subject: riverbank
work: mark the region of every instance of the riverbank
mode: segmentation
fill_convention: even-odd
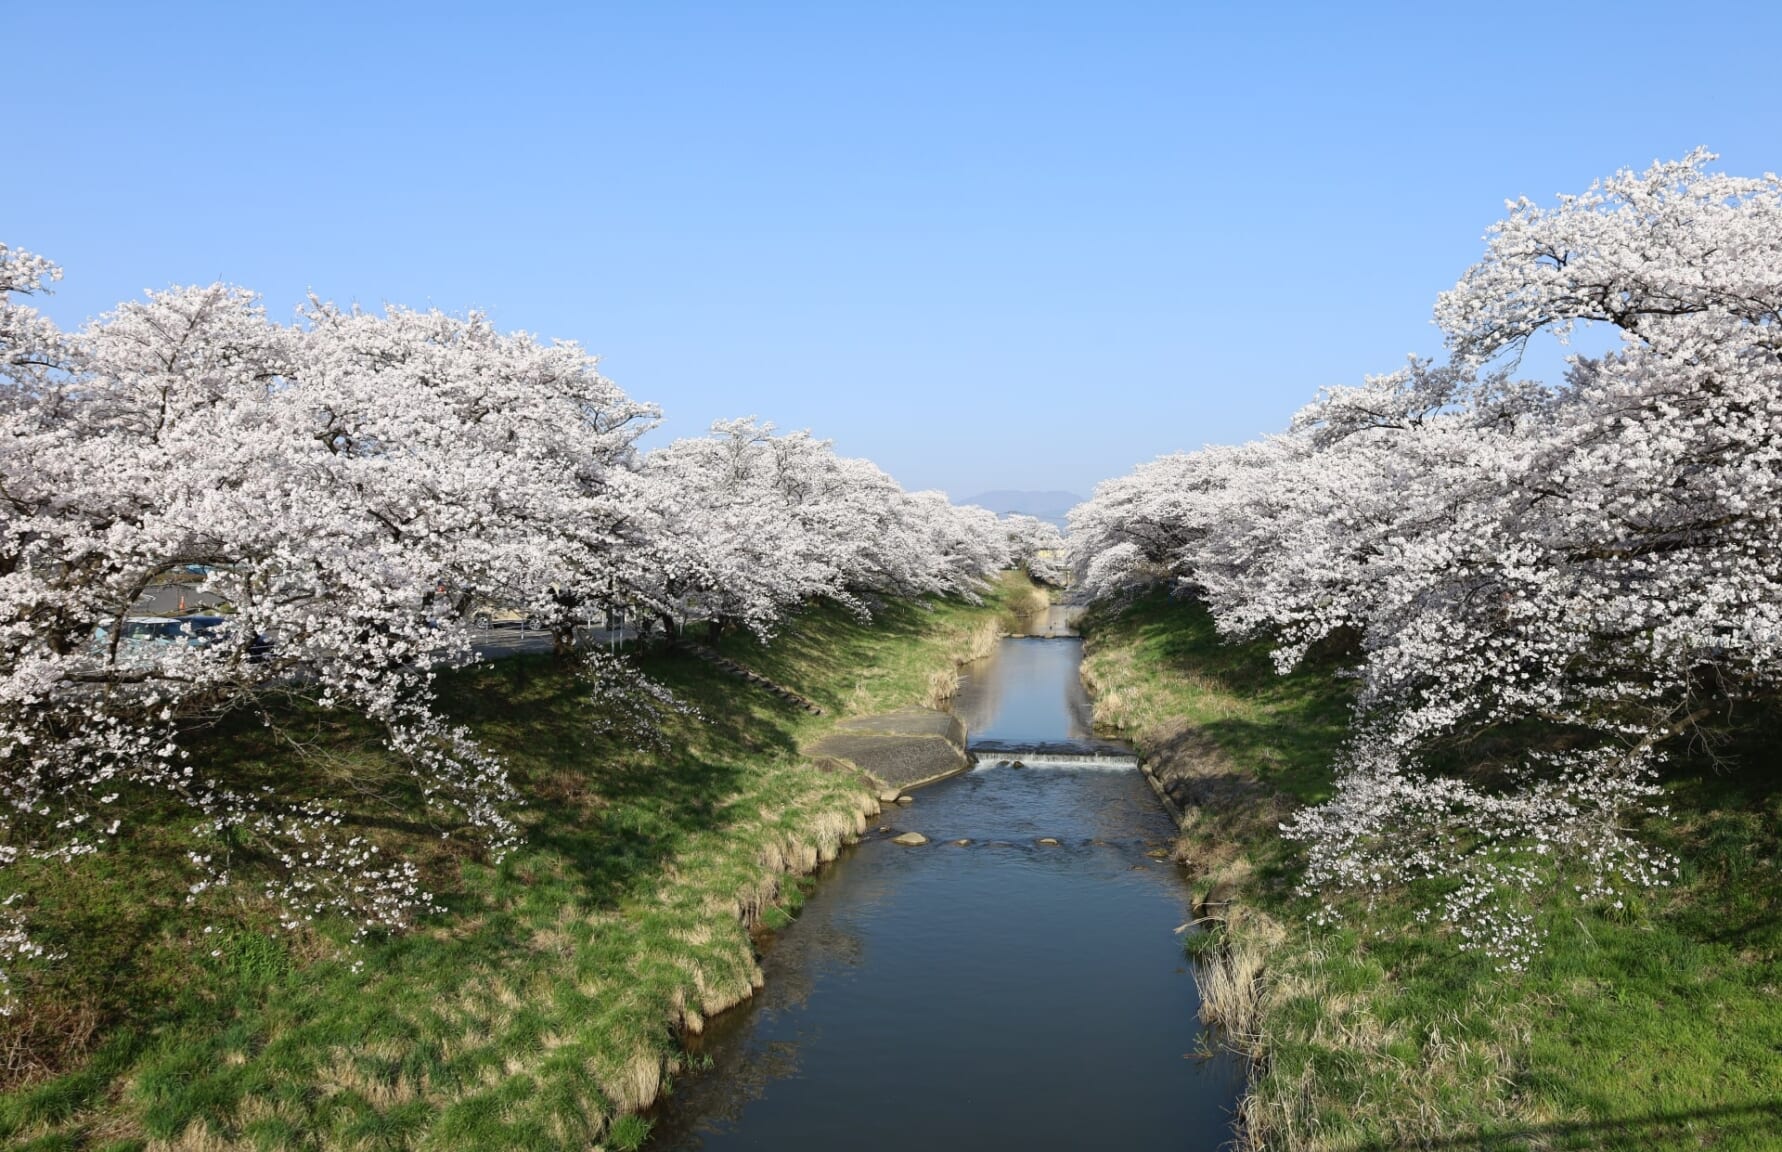
[[[498,865],[471,857],[417,819],[412,787],[371,730],[348,717],[293,705],[282,741],[246,716],[223,722],[195,747],[196,762],[227,763],[236,779],[275,773],[317,795],[337,795],[342,781],[376,782],[343,804],[347,831],[419,864],[446,911],[404,937],[349,946],[344,927],[323,922],[287,935],[258,893],[267,869],[244,847],[231,886],[181,901],[192,814],[136,806],[115,849],[31,877],[35,931],[62,959],[25,972],[23,1012],[0,1024],[0,1142],[27,1149],[316,1148],[544,1149],[639,1146],[648,1128],[638,1115],[679,1067],[678,1033],[748,996],[761,980],[748,930],[784,919],[803,893],[797,880],[861,830],[879,802],[855,773],[798,751],[843,717],[922,702],[936,673],[971,655],[978,635],[1029,588],[1011,576],[985,605],[885,603],[869,625],[833,604],[807,610],[767,646],[746,635],[725,638],[723,654],[823,707],[822,717],[687,653],[649,652],[645,669],[703,712],[703,721],[670,717],[666,752],[623,747],[589,730],[585,685],[546,657],[519,657],[442,676],[444,709],[506,760],[521,795],[525,844]]]
[[[1173,930],[1187,918],[1190,892],[1180,869],[1166,857],[1176,830],[1126,756],[1125,762],[1043,754],[1087,735],[1088,709],[1080,684],[1077,640],[1004,638],[990,658],[967,669],[957,703],[970,728],[1020,755],[983,755],[974,769],[925,786],[825,874],[798,917],[764,947],[767,984],[762,996],[718,1020],[699,1041],[713,1070],[682,1079],[659,1112],[652,1151],[847,1148],[857,1152],[901,1152],[914,1140],[934,1149],[1109,1149],[1211,1152],[1228,1144],[1229,1113],[1243,1078],[1243,1061],[1201,1048],[1196,985]],[[875,1121],[896,1100],[910,1124]]]
[[[1528,973],[1512,978],[1414,921],[1411,908],[1387,898],[1369,911],[1352,907],[1341,930],[1314,929],[1294,888],[1298,856],[1277,834],[1282,815],[1326,796],[1329,764],[1342,740],[1348,698],[1335,664],[1315,662],[1287,677],[1275,676],[1263,645],[1225,645],[1200,607],[1154,592],[1119,610],[1099,609],[1086,619],[1085,681],[1094,695],[1098,727],[1133,741],[1182,815],[1181,854],[1194,872],[1209,931],[1195,937],[1207,996],[1252,1064],[1251,1090],[1241,1110],[1249,1145],[1274,1149],[1761,1149],[1782,1146],[1782,793],[1777,784],[1774,720],[1755,721],[1713,766],[1683,753],[1666,784],[1672,816],[1646,831],[1684,862],[1676,884],[1628,907],[1617,919],[1571,906],[1542,909],[1549,944]]]

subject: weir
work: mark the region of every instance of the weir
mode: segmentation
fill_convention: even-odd
[[[1092,740],[1076,741],[1025,742],[1001,740],[973,740],[968,745],[969,753],[977,764],[1020,765],[1033,768],[1056,767],[1088,767],[1114,769],[1138,769],[1139,758],[1130,748],[1117,742]]]
[[[1000,767],[1041,769],[1054,768],[1082,768],[1121,771],[1133,770],[1139,766],[1136,756],[1073,756],[1048,754],[1042,751],[1029,751],[1016,754],[1010,757],[998,757],[991,761],[979,760],[979,764],[987,763]]]

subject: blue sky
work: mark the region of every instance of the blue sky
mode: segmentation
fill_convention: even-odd
[[[1437,351],[1430,306],[1475,258],[1506,197],[1580,191],[1595,177],[1709,145],[1743,175],[1782,168],[1774,45],[1782,40],[1782,4],[1491,5],[983,3],[345,5],[0,3],[13,171],[0,185],[0,240],[54,257],[68,274],[46,310],[72,324],[148,287],[222,279],[255,288],[282,318],[311,290],[337,300],[487,310],[504,326],[582,341],[626,390],[666,408],[669,434],[694,434],[714,418],[753,414],[816,431],[916,487],[943,487],[958,498],[989,488],[1089,488],[1159,453],[1275,431],[1319,387],[1394,369],[1407,353]]]

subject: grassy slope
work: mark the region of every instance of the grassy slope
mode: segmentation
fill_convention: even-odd
[[[1344,693],[1328,666],[1275,678],[1261,646],[1221,646],[1203,609],[1153,594],[1124,610],[1092,617],[1087,675],[1099,692],[1098,713],[1154,754],[1175,755],[1187,734],[1203,743],[1192,753],[1255,789],[1212,793],[1216,802],[1189,821],[1184,851],[1236,888],[1231,945],[1261,954],[1267,965],[1259,1008],[1264,1060],[1246,1114],[1271,1147],[1337,1149],[1782,1148],[1782,803],[1772,742],[1751,738],[1728,773],[1686,762],[1669,785],[1674,819],[1648,831],[1683,859],[1681,882],[1616,921],[1572,906],[1545,912],[1551,943],[1530,974],[1512,979],[1411,921],[1407,908],[1379,907],[1339,931],[1313,931],[1291,889],[1294,855],[1275,833],[1275,815],[1324,794],[1330,757],[1340,742]]]
[[[238,782],[266,774],[319,795],[349,795],[349,829],[424,865],[450,911],[407,936],[346,949],[337,924],[292,936],[268,929],[271,911],[254,895],[258,865],[249,852],[236,861],[236,883],[188,910],[181,902],[191,814],[138,805],[116,850],[27,878],[35,930],[65,958],[25,974],[27,1009],[0,1031],[9,1091],[0,1097],[0,1144],[30,1148],[585,1148],[597,1141],[633,1147],[645,1129],[634,1113],[676,1065],[676,1031],[747,996],[760,979],[745,922],[783,917],[800,890],[784,878],[828,857],[877,805],[855,776],[806,764],[797,747],[841,715],[916,702],[999,607],[1026,590],[1012,577],[988,606],[887,604],[869,627],[831,605],[811,609],[766,649],[749,637],[727,637],[724,651],[827,707],[819,719],[686,655],[650,653],[646,668],[704,711],[707,723],[677,722],[669,755],[618,748],[586,731],[582,686],[547,658],[516,658],[443,677],[443,704],[506,758],[524,798],[525,847],[493,867],[413,819],[412,790],[365,726],[339,715],[299,709],[285,718],[298,747],[243,718],[201,737],[196,762],[225,765]]]

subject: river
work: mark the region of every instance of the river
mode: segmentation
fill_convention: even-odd
[[[912,806],[888,808],[867,838],[826,869],[796,921],[763,941],[766,986],[754,999],[714,1020],[690,1046],[709,1069],[682,1075],[657,1112],[651,1150],[998,1149],[1214,1150],[1227,1143],[1243,1068],[1201,1032],[1195,985],[1175,929],[1189,918],[1190,891],[1177,864],[1157,857],[1172,841],[1173,825],[1130,759],[1088,739],[1089,711],[1078,677],[1080,640],[1004,639],[993,656],[968,669],[955,706],[970,731],[978,767],[916,792]],[[895,846],[889,836],[913,829],[930,838],[922,847]]]

